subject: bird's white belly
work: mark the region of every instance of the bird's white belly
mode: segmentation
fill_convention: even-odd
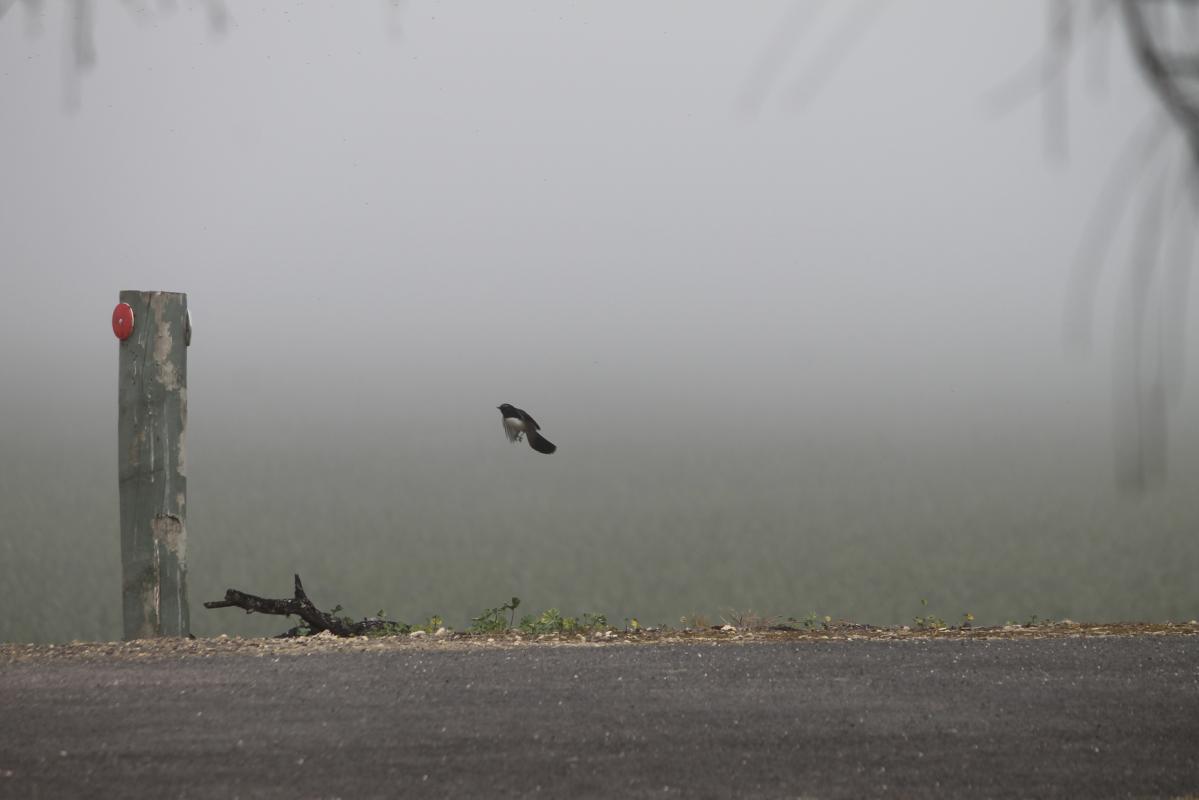
[[[527,429],[524,421],[518,418],[507,417],[503,419],[503,425],[508,431],[514,434],[520,432],[525,432]]]

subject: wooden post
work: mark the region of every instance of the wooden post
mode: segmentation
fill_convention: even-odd
[[[120,292],[121,305],[114,314],[114,331],[127,337],[120,341],[118,405],[119,473],[124,635],[125,640],[158,636],[189,636],[189,613],[186,585],[186,484],[185,451],[187,413],[186,346],[191,334],[185,293],[129,291]],[[132,333],[119,329],[117,315],[132,315]]]

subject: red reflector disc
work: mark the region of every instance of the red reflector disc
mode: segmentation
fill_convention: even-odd
[[[113,331],[117,338],[123,341],[132,334],[134,326],[134,314],[130,305],[126,303],[118,303],[114,310],[112,317],[112,325]]]

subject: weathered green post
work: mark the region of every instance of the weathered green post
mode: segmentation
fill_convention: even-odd
[[[185,293],[123,291],[113,316],[113,329],[120,341],[118,405],[119,473],[124,639],[189,635],[189,614],[186,585],[186,483],[185,450],[187,418],[187,346],[191,334]]]

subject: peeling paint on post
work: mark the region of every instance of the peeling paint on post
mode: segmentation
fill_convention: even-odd
[[[132,308],[134,323],[132,335],[120,342],[118,404],[119,472],[124,634],[125,640],[158,636],[186,636],[190,633],[186,583],[186,484],[185,451],[187,414],[186,381],[186,350],[187,302],[185,293],[122,291],[119,300]]]

